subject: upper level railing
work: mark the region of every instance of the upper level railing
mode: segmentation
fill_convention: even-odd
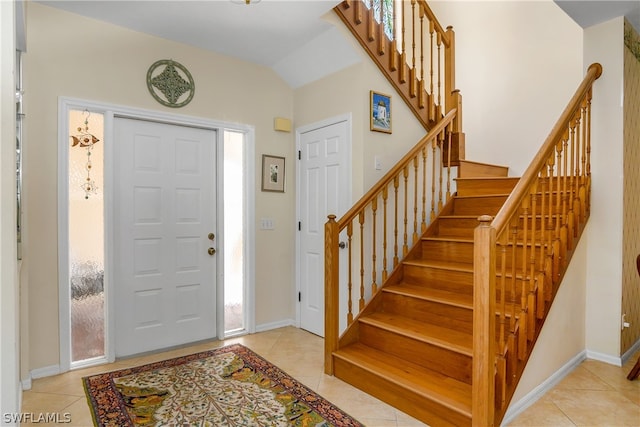
[[[462,133],[460,93],[455,90],[455,35],[451,27],[444,29],[428,5],[425,0],[344,0],[335,10],[381,70],[426,129],[430,129],[434,125],[448,112],[455,108],[459,111],[452,128],[454,135]]]
[[[591,112],[592,84],[603,73],[600,64],[595,63],[590,66],[584,79],[534,159],[495,218],[485,216],[480,218],[481,224],[475,231],[474,258],[474,318],[472,400],[473,425],[486,426],[500,424],[540,329],[579,237],[589,216],[591,181]]]

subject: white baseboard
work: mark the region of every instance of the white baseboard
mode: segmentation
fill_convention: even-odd
[[[594,360],[598,361],[617,366],[622,366],[622,359],[619,357],[613,356],[606,354],[590,350],[586,350],[588,359]]]
[[[32,379],[31,377],[27,377],[29,378],[22,379],[20,383],[21,383],[21,387],[23,391],[28,390],[30,390],[32,387]]]
[[[557,371],[550,376],[543,382],[522,398],[517,402],[511,404],[506,412],[501,425],[507,425],[525,410],[533,404],[562,380],[567,375],[572,371],[583,361],[587,358],[587,351],[583,350],[571,359]]]
[[[35,379],[40,378],[56,375],[62,372],[59,365],[52,365],[50,366],[44,367],[31,370],[31,379]]]
[[[290,326],[295,326],[295,319],[284,319],[279,321],[267,323],[266,324],[256,325],[255,330],[256,333],[263,332],[279,328]]]

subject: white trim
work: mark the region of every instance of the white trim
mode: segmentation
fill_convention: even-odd
[[[296,151],[295,155],[296,159],[296,188],[300,190],[300,183],[301,179],[298,155],[301,149],[301,134],[343,122],[346,122],[347,128],[347,165],[344,165],[351,170],[352,160],[353,132],[352,113],[346,113],[296,128]],[[295,258],[295,294],[294,298],[295,302],[295,321],[294,326],[300,328],[301,322],[300,302],[297,297],[301,291],[300,251],[301,245],[300,237],[301,233],[297,229],[297,224],[301,219],[301,191],[296,191],[296,219]],[[353,200],[352,183],[352,176],[350,172],[347,173],[347,181],[344,186],[350,204]]]
[[[284,327],[295,326],[296,321],[293,319],[284,319],[282,320],[263,324],[255,326],[255,333],[263,332]]]
[[[39,368],[32,372],[32,378],[40,378],[33,374],[44,376],[54,375],[71,369],[71,352],[69,292],[68,249],[68,138],[67,131],[69,110],[74,109],[95,111],[104,114],[104,140],[113,140],[114,117],[120,117],[151,121],[158,121],[178,125],[197,127],[218,131],[218,143],[225,129],[238,131],[247,134],[246,155],[247,188],[246,203],[247,213],[246,236],[247,277],[246,290],[247,327],[249,332],[255,332],[255,275],[254,270],[255,258],[254,254],[255,238],[255,200],[254,179],[255,127],[248,125],[220,121],[207,118],[195,117],[67,97],[59,97],[58,104],[58,262],[60,363],[54,372],[48,368]],[[114,335],[115,317],[114,296],[110,284],[114,272],[112,263],[114,247],[113,231],[114,217],[113,209],[114,155],[113,144],[105,144],[104,157],[105,243],[105,358],[91,359],[92,364],[115,361]],[[217,288],[223,287],[219,280],[225,273],[218,267]],[[223,180],[218,179],[216,192],[222,194]],[[218,165],[223,160],[218,156]],[[218,306],[224,301],[219,299]],[[88,365],[82,362],[83,367]]]
[[[60,365],[51,365],[45,367],[33,369],[30,373],[31,379],[35,379],[47,377],[57,375],[63,372]]]
[[[255,314],[255,237],[256,230],[255,211],[255,171],[256,167],[255,162],[255,128],[250,126],[246,134],[244,158],[246,184],[245,205],[246,218],[245,216],[246,243],[244,250],[245,269],[244,273],[245,277],[245,297],[244,301],[245,307],[245,328],[248,333],[256,333]]]
[[[586,350],[586,354],[588,359],[594,360],[621,367],[622,365],[622,361],[621,357],[612,356],[607,354],[602,353],[590,350]]]
[[[517,402],[511,404],[506,412],[501,425],[506,426],[529,407],[539,400],[543,395],[549,391],[563,379],[567,375],[582,363],[587,357],[587,351],[583,350],[571,359],[559,369]]]
[[[22,391],[29,390],[32,388],[32,378],[30,377],[26,378],[21,380],[21,389]],[[22,393],[18,394],[22,397]]]
[[[636,341],[634,345],[622,355],[621,360],[622,364],[626,363],[639,349],[640,351],[640,340]]]

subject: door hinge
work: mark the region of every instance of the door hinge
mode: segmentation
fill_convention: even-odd
[[[298,230],[301,231],[301,223],[299,220],[298,225]]]
[[[298,301],[301,302],[301,292],[298,292]]]
[[[301,160],[301,150],[298,150],[298,160]]]

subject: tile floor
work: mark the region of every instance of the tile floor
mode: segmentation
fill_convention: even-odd
[[[81,381],[82,376],[139,365],[234,343],[240,343],[250,348],[353,416],[367,426],[376,427],[397,427],[424,426],[424,424],[335,378],[323,374],[323,342],[321,338],[291,326],[267,332],[220,341],[210,342],[146,356],[120,360],[112,364],[78,370],[55,376],[33,380],[32,389],[23,393],[22,413],[71,413],[71,423],[64,426],[92,426],[92,421]],[[554,388],[512,422],[509,426],[640,426],[640,379],[632,382],[625,379],[634,362],[635,358],[621,368],[594,361],[585,361]],[[22,426],[43,426],[42,422]]]

